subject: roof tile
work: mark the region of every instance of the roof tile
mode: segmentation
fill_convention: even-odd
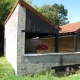
[[[59,27],[62,29],[58,32],[60,33],[64,33],[75,32],[75,33],[79,31],[80,31],[80,20],[79,22],[74,22],[76,23],[67,24]]]

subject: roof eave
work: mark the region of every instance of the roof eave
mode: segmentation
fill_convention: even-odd
[[[62,29],[57,25],[51,21],[47,18],[45,17],[33,8],[26,3],[25,1],[21,0],[16,0],[16,2],[11,11],[4,23],[5,25],[9,19],[14,11],[16,7],[18,4],[19,3],[26,8],[27,8],[37,15],[38,16],[48,23],[52,26],[56,28],[58,30]]]
[[[27,8],[38,16],[48,23],[56,28],[56,29],[60,30],[61,28],[57,25],[51,21],[47,18],[45,17],[33,8],[30,6],[29,7],[29,3],[28,5],[25,1],[21,0],[19,0],[19,3],[25,7],[26,8]]]

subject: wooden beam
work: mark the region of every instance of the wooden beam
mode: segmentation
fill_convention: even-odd
[[[77,52],[77,36],[78,35],[74,34],[74,52]]]
[[[58,53],[58,34],[56,34],[55,37],[55,52]]]

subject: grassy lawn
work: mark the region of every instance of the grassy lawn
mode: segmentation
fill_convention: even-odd
[[[5,57],[0,57],[0,80],[80,80],[80,78],[79,74],[77,75],[61,76],[60,76],[54,75],[56,76],[48,74],[44,75],[34,75],[34,77],[24,76],[19,77],[15,75],[14,71],[11,66],[8,62]]]

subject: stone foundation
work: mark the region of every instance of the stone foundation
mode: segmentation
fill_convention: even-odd
[[[50,53],[46,54],[47,53],[43,54],[25,54],[23,58],[22,57],[21,68],[21,75],[26,75],[38,73],[41,73],[48,70],[52,71],[52,67],[54,67],[54,69],[59,66],[66,66],[75,65],[79,65],[80,63],[80,53]]]

